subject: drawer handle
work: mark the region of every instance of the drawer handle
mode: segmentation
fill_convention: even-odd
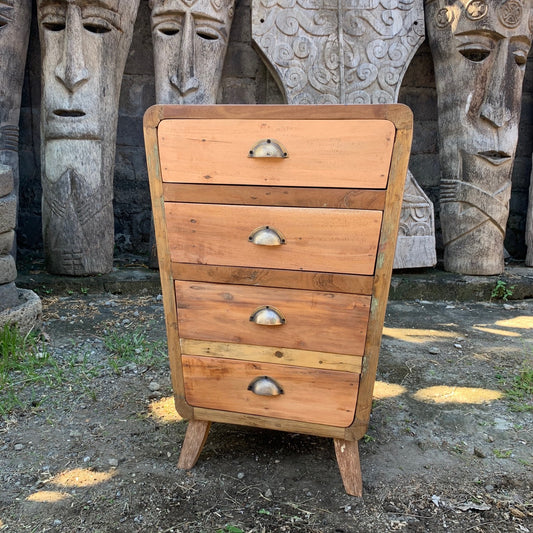
[[[256,309],[248,319],[258,325],[267,326],[279,326],[285,324],[286,320],[280,311],[272,307],[268,306],[261,306]]]
[[[253,392],[254,394],[262,396],[278,396],[284,393],[283,389],[278,385],[275,380],[267,376],[261,376],[253,380],[248,387],[248,390]]]
[[[254,158],[287,158],[288,154],[286,150],[280,142],[274,139],[262,139],[255,144],[249,151],[249,157]]]
[[[286,243],[286,239],[284,237],[281,232],[269,226],[263,226],[256,229],[249,235],[248,239],[251,243],[262,246],[278,246]]]

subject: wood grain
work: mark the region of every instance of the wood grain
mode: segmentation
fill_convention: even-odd
[[[244,267],[232,267],[188,264],[182,263],[172,263],[171,267],[174,278],[183,280],[226,283],[281,288],[292,288],[370,295],[372,291],[373,276],[351,275],[333,273],[309,272],[252,268]]]
[[[164,182],[290,186],[321,187],[345,187],[378,189],[386,187],[395,132],[394,124],[387,120],[346,120],[342,121],[324,120],[295,120],[227,119],[223,121],[195,119],[184,121],[162,121],[158,129],[158,139],[160,148],[162,177]],[[258,141],[269,138],[284,145],[289,155],[286,159],[268,158],[259,159],[247,157],[250,150]]]
[[[169,243],[172,261],[203,264],[346,273],[373,275],[382,215],[380,211],[292,208],[253,206],[165,203]],[[255,229],[266,226],[279,230],[287,242],[279,246],[260,246],[249,243],[249,236]]]
[[[187,470],[193,468],[196,463],[205,443],[207,439],[211,423],[212,422],[193,419],[189,421],[185,437],[180,454],[178,462],[178,468]]]
[[[194,355],[252,361],[275,364],[281,364],[304,367],[360,373],[362,366],[362,357],[356,356],[314,351],[251,345],[239,343],[225,343],[209,341],[199,341],[187,339],[180,339],[181,351],[184,355]]]
[[[355,355],[362,355],[365,341],[370,302],[370,297],[347,294],[215,284],[175,281],[180,337],[189,339],[239,343]],[[279,326],[262,326],[250,321],[250,317],[257,307],[268,305],[279,310],[285,317],[286,323]]]
[[[337,461],[345,490],[350,495],[358,497],[362,497],[362,477],[358,446],[358,442],[335,438],[334,445]]]
[[[295,420],[342,427],[347,426],[352,422],[353,418],[358,380],[358,375],[351,373],[239,361],[205,357],[182,356],[187,400],[193,406],[238,412],[248,414],[265,415],[276,418]],[[276,396],[260,396],[248,390],[248,386],[256,377],[267,376],[277,382],[283,388],[283,394]]]
[[[360,209],[383,210],[385,199],[385,190],[361,189],[307,188],[297,187],[281,187],[214,185],[178,183],[163,183],[163,192],[165,201],[173,202],[194,203],[234,204],[239,205],[260,205],[294,207],[326,207],[344,209]]]

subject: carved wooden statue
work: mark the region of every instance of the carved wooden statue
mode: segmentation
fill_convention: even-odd
[[[150,0],[155,70],[156,102],[162,104],[216,104],[224,60],[226,53],[234,10],[234,0]]]
[[[0,65],[0,312],[19,304],[17,289],[14,282],[17,275],[14,258],[11,254],[14,244],[17,207],[18,185],[18,127],[22,87],[31,16],[31,0],[0,0],[0,43],[2,58]]]
[[[533,170],[532,172],[530,180],[528,212],[527,213],[526,226],[525,239],[527,250],[525,262],[526,266],[533,266]]]
[[[37,0],[42,56],[41,146],[43,199],[43,235],[47,268],[51,273],[73,275],[86,275],[109,272],[112,267],[114,242],[113,193],[113,174],[119,94],[124,67],[132,36],[139,0]]]
[[[18,289],[15,284],[17,273],[13,254],[17,211],[18,183],[18,126],[24,70],[31,18],[31,0],[0,0],[0,45],[2,56],[0,64],[0,328],[7,324],[15,324],[21,333],[27,333],[40,322],[42,308],[40,298],[30,290]]]
[[[388,1],[372,0],[345,0],[340,3],[321,0],[316,2],[272,0],[253,0],[252,26],[253,40],[285,95],[288,104],[360,104],[397,102],[398,94],[403,76],[414,54],[424,39],[423,0]],[[409,172],[404,196],[394,268],[433,266],[436,262],[433,210],[432,204]]]
[[[441,220],[445,250],[444,265],[446,270],[473,275],[491,275],[503,272],[503,243],[508,215],[511,189],[511,174],[517,141],[523,78],[532,36],[531,0],[429,0],[426,4],[426,21],[434,62],[438,97],[441,173]]]

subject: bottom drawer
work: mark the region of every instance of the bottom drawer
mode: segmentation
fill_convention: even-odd
[[[359,374],[337,371],[319,370],[299,367],[184,355],[182,359],[186,401],[192,406],[255,415],[342,427],[348,427],[353,422],[359,379]],[[266,377],[280,387],[281,391],[278,395],[270,396],[259,395],[249,389],[255,380]]]

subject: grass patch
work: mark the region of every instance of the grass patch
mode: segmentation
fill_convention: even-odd
[[[137,329],[133,331],[114,331],[106,335],[104,339],[104,345],[111,355],[109,360],[109,364],[115,372],[119,373],[122,368],[128,364],[132,363],[145,366],[157,366],[166,362],[166,347],[164,341],[151,341],[143,330]]]
[[[533,411],[533,366],[528,365],[520,371],[519,375],[514,377],[510,388],[506,390],[506,395],[510,402],[512,411],[521,412]]]
[[[23,400],[20,393],[27,387],[40,383],[49,383],[56,380],[55,374],[56,364],[50,355],[40,335],[32,330],[26,335],[21,334],[16,327],[5,325],[0,331],[0,389],[2,393],[0,397],[0,416],[5,416],[18,407],[28,407],[28,404],[34,406],[39,402],[34,398]],[[54,372],[42,372],[43,367],[52,368]],[[23,396],[27,398],[27,393]]]

